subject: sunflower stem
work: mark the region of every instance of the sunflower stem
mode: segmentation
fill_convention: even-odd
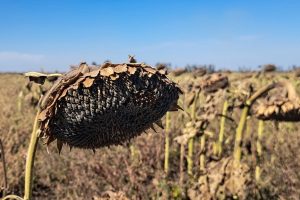
[[[221,157],[223,149],[223,147],[222,149],[224,137],[225,127],[225,123],[228,107],[228,102],[226,99],[223,105],[222,118],[221,116],[220,128],[218,141],[217,146],[217,155],[215,156],[220,157]]]
[[[236,131],[235,141],[234,150],[234,163],[238,165],[240,164],[241,158],[241,154],[242,140],[242,136],[243,132],[247,119],[249,108],[248,104],[247,106],[246,104],[244,108],[243,108],[241,117]]]
[[[165,173],[168,174],[169,170],[169,152],[170,140],[169,136],[170,130],[170,112],[167,112],[166,117],[166,123],[165,140],[165,152],[164,169]]]
[[[257,158],[258,158],[257,160],[255,174],[255,178],[257,183],[261,182],[260,181],[261,170],[259,164],[260,166],[260,162],[262,154],[262,147],[261,142],[263,134],[264,125],[264,121],[263,120],[259,120],[258,131],[257,144],[256,142],[257,148],[256,147],[257,151]]]
[[[239,165],[241,160],[241,156],[242,138],[242,134],[247,120],[248,114],[249,111],[253,103],[260,97],[267,92],[279,86],[283,85],[285,84],[281,82],[275,83],[277,82],[264,86],[264,87],[254,93],[245,103],[238,126],[236,130],[235,142],[234,147],[234,163],[237,165]]]
[[[38,116],[40,112],[40,109],[38,109],[37,114],[35,118],[32,132],[29,146],[27,156],[26,162],[25,177],[25,185],[24,200],[31,200],[32,196],[33,182],[34,160],[36,152],[39,136],[38,132],[39,128],[38,129],[39,125]]]
[[[8,180],[7,182],[7,170],[6,165],[5,154],[3,144],[1,138],[0,140],[1,156],[2,163],[3,167],[4,181],[4,185],[3,196],[7,195],[6,194]]]
[[[188,144],[188,150],[187,163],[188,175],[192,176],[193,174],[192,170],[193,166],[193,158],[192,160],[193,154],[194,139],[193,137],[189,139]],[[200,91],[197,91],[195,95],[195,97],[194,101],[192,105],[191,114],[191,119],[194,123],[196,120],[196,116],[197,102],[199,95]]]
[[[205,144],[206,138],[205,134],[203,134],[200,139],[200,164],[199,162],[200,166],[200,171],[201,173],[205,172],[205,166],[206,162],[205,155]]]
[[[193,174],[192,170],[193,164],[192,155],[193,157],[193,148],[194,138],[190,138],[188,142],[188,155],[187,159],[188,169],[188,175],[192,176]]]
[[[184,144],[180,144],[180,178],[179,183],[181,188],[183,189],[184,173],[184,160],[185,152],[185,148]]]

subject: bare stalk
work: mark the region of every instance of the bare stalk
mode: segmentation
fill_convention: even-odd
[[[32,198],[33,178],[34,164],[34,160],[36,152],[39,136],[39,125],[38,116],[40,112],[40,109],[38,109],[35,119],[32,132],[29,146],[27,156],[26,162],[25,177],[25,185],[24,200],[29,200]]]
[[[170,112],[167,112],[166,116],[166,120],[165,137],[165,152],[164,169],[165,173],[168,174],[169,170],[169,152],[170,140],[169,136],[170,130]]]
[[[242,139],[242,135],[247,118],[249,109],[249,106],[247,105],[243,108],[241,117],[236,131],[235,141],[234,150],[234,160],[236,164],[239,164],[241,159],[241,155]]]
[[[221,116],[220,129],[219,136],[217,146],[217,155],[215,156],[220,157],[221,157],[223,149],[223,143],[224,139],[225,125],[226,118],[225,116],[227,115],[228,105],[228,101],[226,100],[223,105],[222,118]]]
[[[257,152],[257,158],[258,158],[257,160],[255,174],[255,178],[257,183],[261,181],[260,180],[261,170],[259,164],[260,166],[260,162],[262,154],[262,147],[261,143],[263,135],[264,123],[264,121],[263,120],[259,120],[258,131],[257,144],[256,142],[257,148],[256,146]]]
[[[205,156],[205,146],[206,136],[207,135],[203,134],[200,139],[200,164],[199,162],[200,166],[200,172],[205,172],[205,167],[206,163]]]
[[[194,139],[193,137],[189,139],[188,144],[188,152],[187,161],[188,175],[192,176],[193,174],[192,170],[193,166],[193,158],[192,160],[193,154]],[[196,118],[197,102],[199,96],[199,92],[201,92],[200,91],[196,92],[194,101],[192,105],[191,116],[193,122],[195,122]]]
[[[8,183],[7,178],[7,171],[5,158],[5,154],[3,144],[1,138],[0,141],[1,155],[3,168],[4,178],[4,185],[3,196],[7,195],[6,194],[7,184]]]
[[[243,135],[242,135],[246,122],[249,110],[251,106],[255,100],[267,92],[276,87],[281,85],[283,83],[273,83],[271,84],[266,86],[262,88],[253,94],[246,102],[245,106],[242,111],[241,117],[237,128],[236,131],[235,141],[234,150],[234,158],[235,164],[240,164],[241,156],[242,138]]]
[[[183,186],[184,176],[184,160],[185,152],[185,148],[184,144],[180,144],[180,178],[179,182],[182,189]]]
[[[189,175],[193,175],[192,169],[193,165],[193,159],[192,161],[193,152],[193,148],[194,138],[190,138],[188,142],[188,150],[187,163],[188,173]]]

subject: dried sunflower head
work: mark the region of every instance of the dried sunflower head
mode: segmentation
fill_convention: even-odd
[[[262,70],[264,71],[262,72],[272,72],[276,71],[277,67],[273,64],[266,64],[267,65],[264,65]]]
[[[184,87],[185,91],[185,96],[186,94],[185,98],[186,106],[189,107],[193,104],[196,99],[198,98],[199,94],[201,91],[200,85],[196,83],[195,79],[194,81],[191,82],[187,84],[185,88]]]
[[[175,141],[179,144],[185,145],[188,143],[189,139],[197,136],[198,137],[204,134],[205,134],[204,131],[207,127],[208,125],[208,121],[202,120],[204,121],[199,121],[201,120],[194,122],[191,121],[186,123],[182,131],[183,134],[174,138],[174,142]]]
[[[293,100],[286,98],[280,98],[276,97],[278,98],[272,98],[263,102],[260,103],[254,110],[255,116],[259,119],[266,120],[287,121],[300,121],[300,107],[299,100]]]
[[[106,63],[97,68],[91,68],[85,63],[81,63],[79,67],[60,77],[44,97],[41,104],[41,111],[39,117],[42,135],[47,138],[47,145],[57,139],[59,151],[64,143],[72,147],[92,149],[99,148],[105,146],[120,144],[140,134],[162,118],[167,111],[172,110],[177,107],[177,101],[181,92],[178,86],[167,78],[163,70],[157,70],[147,65],[138,63],[116,64]]]
[[[268,94],[268,96],[264,99],[258,102],[256,106],[253,106],[253,112],[255,116],[259,119],[265,120],[288,121],[300,121],[300,106],[299,99],[293,87],[288,83],[283,84],[288,87],[286,88],[280,88],[277,92]]]
[[[201,80],[200,84],[202,89],[207,93],[213,93],[220,89],[224,89],[224,88],[228,87],[229,84],[228,77],[219,73],[215,74],[214,74],[206,76],[203,80]]]
[[[205,75],[206,73],[207,75],[207,69],[204,67],[199,67],[201,68],[197,68],[193,71],[193,75],[196,77],[200,77]]]

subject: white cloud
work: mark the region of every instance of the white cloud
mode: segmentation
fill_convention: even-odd
[[[21,62],[30,63],[35,63],[39,62],[43,60],[45,56],[44,55],[36,54],[32,54],[16,52],[8,51],[0,51],[0,63],[2,62],[6,63],[7,62],[17,63]]]

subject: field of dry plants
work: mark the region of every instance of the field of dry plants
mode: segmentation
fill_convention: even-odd
[[[300,134],[299,130],[300,112],[299,86],[300,82],[298,71],[278,72],[267,68],[259,72],[231,72],[227,71],[213,72],[200,68],[186,71],[178,69],[170,72],[168,77],[179,85],[184,93],[180,96],[179,105],[184,111],[168,112],[162,121],[164,129],[157,126],[150,130],[122,146],[114,146],[102,148],[95,151],[64,147],[59,155],[56,144],[45,145],[39,140],[36,158],[33,185],[33,199],[124,199],[189,199],[193,200],[216,199],[300,199]],[[10,194],[23,195],[25,162],[32,126],[37,108],[40,89],[36,84],[28,85],[28,81],[22,74],[0,74],[0,137],[2,144],[1,159],[5,158],[6,174],[2,164],[0,164],[1,183],[1,195]]]

